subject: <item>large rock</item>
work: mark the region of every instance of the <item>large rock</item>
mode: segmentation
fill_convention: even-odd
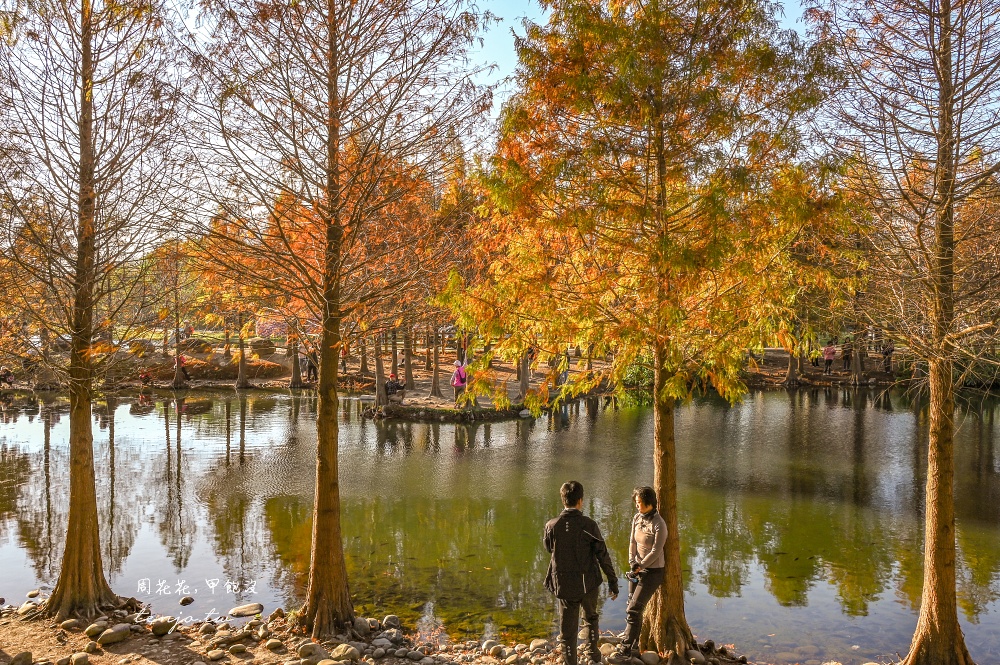
[[[645,665],[657,665],[660,661],[660,657],[658,653],[654,651],[646,651],[641,654],[640,658]]]
[[[84,652],[78,652],[71,655],[70,660],[71,665],[89,665],[89,655]]]
[[[179,600],[179,604],[182,606],[186,606],[191,604],[194,602],[194,598],[190,596],[184,596]]]
[[[231,654],[241,654],[247,652],[247,647],[242,644],[235,644],[228,648],[228,652]]]
[[[483,652],[484,653],[488,654],[492,648],[498,644],[495,640],[490,639],[483,642],[481,647]]]
[[[384,631],[378,635],[378,637],[390,640],[392,643],[397,644],[401,643],[405,637],[399,628],[392,628]]]
[[[406,654],[406,658],[415,662],[419,662],[423,659],[425,655],[421,652],[416,650],[411,650]]]
[[[252,616],[263,613],[264,606],[259,603],[250,603],[233,608],[229,611],[229,615],[233,617],[245,617]]]
[[[205,622],[200,625],[198,629],[198,634],[203,635],[213,634],[217,632],[217,628],[214,623],[209,622]]]
[[[548,640],[538,638],[531,641],[529,648],[530,652],[540,648],[543,649],[548,647]]]
[[[117,624],[101,633],[97,640],[98,644],[102,646],[121,642],[128,638],[131,634],[131,628],[130,624]]]
[[[97,642],[93,641],[89,641],[85,647],[85,652],[90,653],[96,653],[101,649]]]
[[[615,646],[609,643],[602,643],[599,648],[602,655],[606,658],[610,656],[614,652]]]
[[[382,648],[387,649],[393,646],[393,642],[386,638],[380,637],[372,640],[372,645],[377,648]]]
[[[400,620],[397,615],[387,615],[381,622],[383,626],[387,629],[401,629],[401,624]]]
[[[36,589],[32,590],[27,593],[27,598],[35,598],[39,596],[40,594],[40,589]]]
[[[207,651],[206,655],[211,661],[215,661],[220,660],[226,656],[226,652],[220,649]]]
[[[271,651],[276,651],[281,649],[285,646],[280,640],[276,639],[268,639],[265,644],[265,648]]]
[[[31,652],[26,651],[16,654],[10,662],[10,665],[31,665],[33,661],[32,654]]]
[[[72,630],[80,628],[80,622],[76,619],[68,619],[60,623],[60,627],[65,630]]]
[[[33,610],[37,607],[36,603],[29,600],[24,603],[17,609],[16,613],[19,615],[24,615]]]
[[[691,649],[686,652],[687,657],[691,663],[695,663],[699,665],[706,663],[705,657],[700,650]]]
[[[319,644],[311,642],[305,642],[297,648],[296,652],[300,659],[316,658],[317,662],[328,657],[328,656],[324,648]]]
[[[378,659],[383,658],[386,654],[386,648],[379,647],[374,650],[373,655],[372,653],[373,658]]]
[[[348,644],[342,644],[334,648],[330,655],[330,659],[341,661],[345,660],[356,661],[360,660],[360,654],[357,648]]]
[[[488,653],[491,657],[500,658],[504,651],[504,647],[500,644],[496,644],[492,646]]]
[[[176,619],[170,615],[166,617],[159,617],[151,622],[150,624],[153,635],[161,637],[170,632],[176,625]]]
[[[354,621],[354,628],[357,633],[363,637],[367,637],[371,631],[371,627],[367,618],[360,617],[356,617]]]

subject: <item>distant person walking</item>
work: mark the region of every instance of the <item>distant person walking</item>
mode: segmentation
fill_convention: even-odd
[[[824,368],[823,375],[832,375],[832,365],[836,355],[836,347],[832,339],[823,349],[822,353],[824,361]]]
[[[454,389],[454,393],[455,403],[457,404],[461,396],[465,391],[468,381],[468,375],[465,367],[460,360],[454,361],[455,369],[451,378],[451,384]]]
[[[583,610],[586,634],[585,657],[597,663],[601,662],[598,602],[603,570],[608,583],[608,592],[611,599],[616,599],[619,592],[618,580],[607,547],[597,523],[582,513],[584,488],[578,481],[568,481],[561,486],[560,493],[564,509],[558,516],[545,524],[543,542],[551,556],[545,579],[545,587],[556,596],[561,611],[559,641],[561,645],[565,665],[577,665],[577,645],[580,614]]]
[[[308,352],[307,357],[308,361],[307,366],[307,381],[318,381],[318,366],[319,364],[318,355],[315,349]]]
[[[881,350],[884,364],[884,372],[892,374],[892,365],[891,358],[894,352],[894,345],[892,340],[887,339],[884,343]]]
[[[5,366],[0,367],[0,385],[6,384],[8,387],[12,387],[14,382],[14,375],[12,371]]]
[[[842,366],[843,370],[851,370],[851,364],[854,348],[851,338],[847,337],[841,347],[843,361]]]

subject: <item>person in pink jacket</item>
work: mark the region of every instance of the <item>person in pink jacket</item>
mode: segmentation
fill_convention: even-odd
[[[832,374],[832,365],[836,355],[836,346],[832,340],[823,348],[824,368],[824,374],[828,375]]]

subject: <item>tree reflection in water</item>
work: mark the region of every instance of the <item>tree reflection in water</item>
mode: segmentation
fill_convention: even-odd
[[[678,408],[680,520],[690,619],[696,630],[726,630],[725,638],[751,646],[774,632],[778,620],[822,637],[820,659],[859,643],[869,661],[904,642],[912,630],[922,577],[920,552],[927,418],[921,397],[876,391],[833,388],[751,394],[734,408],[705,397]],[[372,615],[394,612],[412,626],[428,606],[453,636],[480,636],[486,631],[520,637],[550,634],[556,610],[541,584],[547,560],[539,535],[542,523],[559,511],[558,486],[571,477],[587,486],[587,510],[601,524],[619,567],[626,561],[631,489],[652,479],[649,411],[614,400],[593,399],[567,405],[551,418],[463,424],[385,422],[362,419],[360,401],[344,399],[340,413],[345,542],[355,606]],[[129,570],[167,566],[182,579],[217,577],[257,588],[244,599],[292,607],[302,600],[307,569],[314,470],[315,397],[186,394],[156,404],[111,400],[95,409],[101,537],[112,582],[118,592],[135,593]],[[15,549],[28,555],[23,590],[54,580],[66,517],[66,401],[17,398],[5,404],[0,433],[0,557]],[[960,601],[973,654],[1000,648],[986,617],[1000,608],[1000,474],[995,453],[997,401],[980,397],[961,404],[956,454]],[[604,607],[605,627],[623,624],[622,602]]]

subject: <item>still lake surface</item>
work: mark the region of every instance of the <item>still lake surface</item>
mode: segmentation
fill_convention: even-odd
[[[698,637],[734,645],[753,660],[777,663],[839,661],[848,665],[905,653],[915,624],[922,577],[921,536],[926,457],[927,410],[902,394],[871,390],[820,389],[752,393],[736,407],[708,398],[678,407],[679,496],[688,619]],[[345,399],[341,405],[341,477],[345,546],[355,607],[364,615],[399,614],[406,625],[444,631],[454,639],[546,637],[555,633],[556,605],[542,585],[548,558],[541,541],[541,525],[560,510],[558,487],[569,478],[584,482],[586,511],[601,524],[618,568],[625,568],[633,486],[652,483],[652,411],[642,407],[619,408],[604,399],[585,400],[537,420],[471,425],[388,423],[363,419],[359,400]],[[98,402],[95,408],[95,448],[104,563],[115,592],[152,602],[154,611],[199,619],[248,601],[289,608],[302,602],[309,558],[316,400],[308,396],[192,392],[180,400]],[[62,398],[7,395],[0,420],[0,596],[19,604],[29,590],[55,584],[68,508],[68,405]],[[959,407],[956,449],[960,616],[972,656],[980,663],[1000,663],[1000,466],[995,443],[1000,436],[999,402],[977,396]],[[604,601],[601,629],[623,630],[625,601]],[[176,606],[184,592],[196,599],[188,608]]]

